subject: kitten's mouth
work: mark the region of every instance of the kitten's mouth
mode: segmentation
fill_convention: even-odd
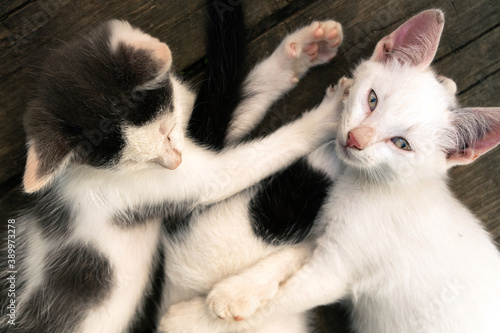
[[[345,156],[350,157],[348,158],[352,158],[354,153],[354,151],[359,151],[359,149],[351,147],[349,147],[345,145],[343,148],[343,150],[345,154]]]
[[[345,140],[342,141],[344,142],[337,141],[337,150],[336,148],[339,158],[341,159],[345,162],[351,165],[358,165],[360,162],[358,152],[361,152],[361,150],[355,147],[349,147]]]
[[[346,143],[345,140],[339,141],[341,140],[337,140],[337,151],[339,151],[343,158],[344,157],[349,157],[352,153],[348,150],[351,150]]]

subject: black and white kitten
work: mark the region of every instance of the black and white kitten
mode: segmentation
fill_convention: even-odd
[[[164,232],[175,234],[179,222],[249,187],[293,162],[332,138],[336,123],[335,108],[330,98],[325,98],[322,104],[296,121],[266,137],[216,151],[207,148],[186,134],[195,96],[172,71],[172,55],[167,45],[122,21],[114,20],[105,23],[52,52],[42,70],[36,97],[30,104],[25,118],[28,152],[23,188],[34,200],[16,221],[16,258],[11,267],[2,267],[2,281],[13,274],[16,286],[15,299],[2,298],[2,319],[0,325],[2,332],[121,332],[133,330],[135,318],[143,312],[146,293],[150,292],[163,254],[162,246]],[[312,63],[299,57],[288,80],[296,80]],[[17,308],[11,317],[7,306],[13,299]],[[332,46],[327,48],[329,57],[336,48]],[[262,109],[263,105],[256,103],[255,109]]]

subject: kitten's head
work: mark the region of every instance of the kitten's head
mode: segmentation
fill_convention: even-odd
[[[371,58],[361,63],[354,72],[353,79],[344,83],[345,94],[340,125],[338,130],[336,147],[339,157],[350,165],[376,177],[391,178],[411,177],[418,178],[434,175],[443,175],[449,167],[458,164],[466,164],[497,145],[500,140],[500,108],[457,109],[455,99],[456,85],[452,80],[435,74],[430,67],[436,52],[444,24],[444,14],[438,10],[427,10],[412,18],[378,43]]]
[[[181,152],[183,144],[183,134],[194,102],[193,95],[171,72],[172,57],[167,45],[122,21],[114,20],[105,23],[95,29],[52,52],[43,68],[37,90],[36,98],[30,103],[25,118],[25,127],[27,135],[28,154],[23,186],[27,192],[35,192],[52,181],[62,170],[77,164],[82,164],[97,168],[110,168],[122,170],[152,167],[163,167],[174,170],[181,162]]]

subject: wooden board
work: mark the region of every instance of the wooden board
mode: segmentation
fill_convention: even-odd
[[[325,0],[254,0],[245,2],[245,12],[247,24],[250,62],[254,63],[270,53],[287,33],[313,20],[332,18],[344,24],[345,41],[336,59],[327,65],[312,70],[284,101],[279,102],[273,107],[261,132],[269,131],[320,101],[326,87],[348,73],[361,59],[370,55],[377,41],[411,16],[422,10],[430,8],[442,8],[446,14],[446,25],[435,63],[436,71],[457,81],[459,101],[465,106],[500,106],[500,2],[496,0],[453,0],[449,1],[377,0],[343,1]],[[12,217],[24,199],[18,193],[25,155],[22,116],[32,91],[38,65],[50,49],[100,21],[112,18],[126,19],[169,44],[174,57],[174,63],[178,71],[188,73],[195,87],[203,68],[205,46],[206,0],[183,1],[133,0],[93,1],[59,0],[30,1],[25,0],[2,0],[0,6],[0,222]],[[500,147],[472,165],[452,169],[450,185],[457,196],[484,221],[486,227],[500,242]],[[337,317],[339,312],[328,307],[316,311],[320,332],[344,332],[345,321]]]

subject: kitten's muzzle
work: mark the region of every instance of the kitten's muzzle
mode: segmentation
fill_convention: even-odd
[[[360,150],[362,150],[368,146],[372,140],[375,134],[374,128],[369,127],[358,127],[348,132],[346,146],[348,148],[354,148]]]
[[[167,169],[172,170],[176,169],[181,163],[182,161],[182,155],[180,151],[176,149],[171,149],[164,155],[166,156],[160,156],[156,158],[151,160],[151,162],[155,163]]]

